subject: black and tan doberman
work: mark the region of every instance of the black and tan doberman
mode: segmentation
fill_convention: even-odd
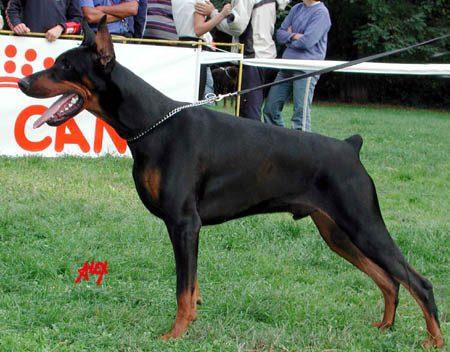
[[[200,228],[253,214],[284,212],[292,213],[294,219],[311,216],[329,247],[373,279],[384,295],[385,309],[382,321],[373,325],[381,328],[393,326],[398,300],[399,284],[403,285],[412,295],[423,311],[429,335],[424,346],[442,347],[444,343],[438,320],[438,313],[431,283],[409,265],[389,234],[382,218],[373,181],[364,168],[358,155],[363,141],[358,135],[343,141],[311,133],[304,133],[267,125],[199,107],[184,110],[129,145],[134,160],[133,175],[138,195],[148,210],[165,222],[173,247],[176,263],[178,308],[174,325],[164,338],[176,338],[182,335],[197,315],[196,308],[200,295],[197,277],[197,259]],[[39,98],[62,96],[35,123],[35,128],[45,123],[53,126],[61,124],[85,109],[102,118],[124,138],[129,139],[143,131],[182,103],[169,99],[116,61],[112,42],[104,19],[96,35],[84,24],[85,37],[81,46],[63,53],[51,68],[34,74],[21,80],[18,85],[25,94]]]

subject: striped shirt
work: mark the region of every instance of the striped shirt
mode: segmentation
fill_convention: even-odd
[[[163,39],[174,40],[178,39],[177,32],[173,17],[172,6],[171,0],[148,0],[147,15],[147,21],[145,30],[144,37],[150,38]]]

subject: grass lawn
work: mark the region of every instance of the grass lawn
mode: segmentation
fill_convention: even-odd
[[[410,351],[419,348],[426,336],[424,319],[417,304],[405,290],[401,289],[396,325],[393,330],[383,333],[369,325],[382,317],[383,303],[381,293],[369,278],[329,250],[310,219],[294,222],[289,214],[256,216],[201,229],[199,277],[204,303],[199,309],[199,317],[183,340],[165,343],[157,338],[171,327],[175,311],[175,270],[171,245],[163,223],[147,212],[136,194],[131,176],[131,160],[107,157],[98,159],[82,159],[0,158],[0,351]],[[316,106],[313,115],[313,131],[340,138],[359,132],[365,139],[361,159],[376,183],[384,217],[390,231],[412,265],[433,282],[444,336],[449,341],[450,287],[449,263],[450,257],[450,113],[396,108],[341,106]],[[74,283],[78,268],[87,260],[109,260],[109,271],[100,287],[91,282]]]

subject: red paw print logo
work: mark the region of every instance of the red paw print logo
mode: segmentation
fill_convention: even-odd
[[[0,49],[0,60],[3,56],[6,60],[0,69],[0,87],[11,88],[18,88],[17,83],[22,76],[27,76],[33,74],[34,70],[33,65],[45,68],[46,69],[50,68],[54,63],[54,59],[51,57],[40,58],[36,50],[32,48],[27,49],[23,52],[19,52],[17,46],[10,44],[5,47]],[[1,76],[2,71],[11,76]]]

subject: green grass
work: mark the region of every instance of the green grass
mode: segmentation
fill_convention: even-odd
[[[392,331],[382,333],[369,325],[381,318],[383,306],[380,292],[370,279],[329,250],[309,219],[295,222],[288,214],[252,217],[202,229],[199,262],[199,277],[204,303],[199,309],[199,317],[185,338],[165,344],[157,338],[171,327],[175,311],[175,272],[171,245],[163,223],[146,211],[136,195],[131,176],[131,160],[107,158],[83,159],[0,158],[0,351],[402,351],[418,350],[425,335],[425,325],[420,309],[405,290],[401,289],[396,326]],[[445,338],[449,330],[450,288],[449,263],[450,255],[449,190],[450,113],[392,108],[333,106],[317,106],[313,112],[313,130],[340,139],[359,132],[365,139],[361,158],[376,183],[385,220],[391,233],[413,266],[432,281]],[[91,259],[109,261],[109,272],[100,288],[93,281],[76,285],[77,268]]]

